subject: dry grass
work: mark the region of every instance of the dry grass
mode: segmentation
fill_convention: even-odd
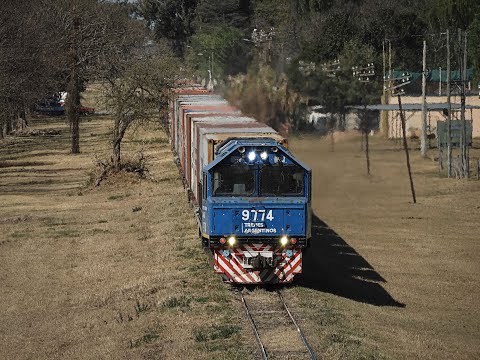
[[[132,154],[142,147],[149,157],[150,169],[157,182],[141,180],[131,174],[119,174],[106,180],[99,189],[89,186],[94,163],[94,156],[109,157],[110,119],[106,117],[88,117],[81,124],[81,155],[69,155],[68,127],[61,118],[50,119],[40,118],[35,121],[35,129],[61,129],[60,136],[10,138],[0,144],[0,162],[9,166],[2,167],[0,175],[0,285],[0,359],[93,359],[98,358],[127,359],[172,359],[251,358],[250,348],[243,346],[249,333],[242,330],[241,306],[229,290],[213,272],[197,238],[193,215],[188,205],[165,135],[153,129],[146,131],[139,130],[125,141],[124,154]]]
[[[313,244],[305,258],[304,274],[296,287],[287,290],[287,300],[294,304],[305,328],[316,349],[330,359],[372,358],[471,359],[480,357],[479,271],[480,181],[453,180],[438,176],[436,163],[420,158],[418,151],[412,154],[412,164],[418,201],[417,205],[412,205],[404,155],[399,144],[372,137],[372,176],[366,176],[365,158],[361,152],[359,137],[352,135],[337,140],[334,152],[330,152],[329,140],[312,136],[290,139],[291,150],[313,168],[313,209],[314,213]],[[479,157],[479,143],[471,156]],[[436,150],[430,150],[430,156],[434,156]]]
[[[242,359],[257,356],[255,341],[238,299],[212,270],[196,236],[195,224],[164,134],[154,129],[140,130],[127,137],[123,151],[129,155],[144,147],[155,182],[124,174],[108,178],[100,188],[92,189],[91,180],[95,156],[109,157],[110,121],[108,117],[89,117],[82,122],[81,155],[69,155],[68,127],[61,118],[35,120],[35,129],[61,129],[59,136],[8,138],[0,143],[0,316],[0,359],[91,359],[95,358],[130,359]],[[324,359],[381,359],[385,358],[460,359],[479,358],[479,266],[478,225],[480,221],[480,182],[448,179],[437,176],[435,162],[412,155],[418,205],[411,204],[403,153],[395,143],[372,138],[372,176],[367,178],[358,136],[338,137],[334,152],[330,152],[329,140],[309,136],[290,140],[292,151],[314,169],[314,242],[305,257],[304,273],[295,286],[285,289],[285,297],[313,347]],[[270,342],[294,350],[293,334],[286,327],[283,333],[271,328]],[[262,299],[265,290],[258,289],[252,292]],[[472,156],[480,156],[478,148]]]

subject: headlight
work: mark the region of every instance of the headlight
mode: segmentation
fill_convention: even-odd
[[[248,160],[250,161],[254,161],[256,157],[256,155],[254,151],[252,151],[248,153]]]
[[[268,157],[268,155],[266,151],[265,151],[261,153],[260,156],[262,160],[266,160]]]
[[[280,239],[280,243],[282,246],[286,246],[288,243],[288,237],[286,236],[282,236]]]
[[[236,238],[234,236],[230,236],[228,239],[228,243],[230,246],[234,246],[236,242]]]

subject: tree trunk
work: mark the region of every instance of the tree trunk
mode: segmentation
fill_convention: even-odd
[[[365,135],[365,148],[366,160],[367,170],[367,174],[370,175],[370,165],[369,148],[369,134],[367,129],[364,133]]]
[[[78,72],[76,70],[76,66],[72,66],[71,71],[71,77],[68,86],[68,92],[66,104],[66,109],[68,121],[70,125],[71,139],[71,153],[76,154],[80,153],[79,138],[80,138],[79,129],[79,116],[78,109],[80,101],[79,86]]]
[[[80,149],[79,140],[80,136],[79,131],[79,114],[78,110],[80,105],[80,73],[79,64],[77,35],[80,24],[79,17],[74,17],[74,29],[71,37],[70,60],[71,62],[69,72],[70,70],[70,79],[67,87],[68,94],[66,104],[67,117],[70,125],[71,137],[71,151],[74,155],[80,153]],[[73,9],[75,13],[75,6]]]
[[[118,170],[120,169],[121,161],[121,143],[125,134],[127,128],[126,123],[127,125],[127,121],[117,120],[115,122],[114,133],[113,150],[113,154],[112,161],[114,169]]]
[[[121,159],[121,139],[117,137],[116,139],[115,137],[113,148],[113,166],[117,171],[120,167]]]
[[[4,132],[5,136],[11,134],[13,129],[12,125],[14,117],[9,112],[9,117],[6,122],[4,129]]]

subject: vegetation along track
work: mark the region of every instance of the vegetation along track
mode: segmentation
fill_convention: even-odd
[[[280,290],[270,291],[249,291],[245,289],[238,291],[247,315],[252,325],[253,330],[262,355],[262,359],[309,359],[316,360],[317,358],[313,350],[308,343],[302,331],[287,305]]]

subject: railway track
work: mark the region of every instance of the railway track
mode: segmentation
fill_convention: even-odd
[[[316,355],[306,339],[296,320],[287,305],[280,290],[244,294],[243,291],[238,291],[240,296],[245,310],[253,329],[263,359],[306,359],[317,360]]]

